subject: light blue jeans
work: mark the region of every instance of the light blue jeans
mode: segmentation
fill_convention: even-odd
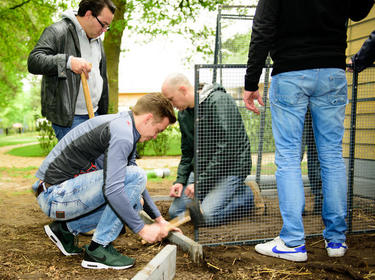
[[[87,115],[75,115],[73,121],[72,125],[69,127],[60,126],[55,124],[52,124],[52,127],[54,130],[56,137],[58,140],[59,141],[71,130],[75,127],[79,125],[89,119],[89,116]],[[99,114],[95,113],[95,117],[96,116]]]
[[[253,195],[251,189],[244,184],[244,179],[236,176],[228,176],[220,181],[201,201],[201,208],[204,215],[205,224],[212,226],[223,224],[245,216],[249,216],[254,206],[253,203]],[[186,196],[184,192],[187,186],[188,185],[194,183],[194,174],[192,171],[184,188],[180,197],[174,199],[169,209],[169,214],[172,219],[186,210],[186,205],[193,200]]]
[[[46,215],[55,220],[62,220],[67,221],[67,228],[75,235],[83,232],[87,232],[93,229],[96,229],[92,239],[94,241],[105,246],[116,239],[120,233],[123,227],[123,223],[109,205],[106,200],[103,194],[103,170],[100,170],[83,174],[57,185],[53,185],[39,195],[37,199],[39,206]],[[146,188],[147,177],[143,169],[136,166],[126,166],[126,175],[124,181],[124,188],[130,203],[138,213],[142,208],[140,201],[141,195]],[[60,218],[56,217],[56,211],[64,212],[64,218]],[[33,184],[33,190],[35,191],[39,183],[39,180]]]
[[[347,203],[347,191],[346,168],[342,155],[342,141],[344,130],[345,107],[347,103],[347,83],[344,70],[332,68],[286,72],[273,76],[270,91],[270,102],[272,117],[272,128],[276,146],[275,162],[277,166],[276,176],[280,211],[283,219],[283,225],[279,236],[289,246],[297,246],[303,244],[305,240],[302,213],[305,203],[300,161],[302,135],[305,116],[308,106],[311,111],[314,135],[321,169],[323,201],[322,217],[325,227],[323,234],[324,238],[331,242],[345,242]]]

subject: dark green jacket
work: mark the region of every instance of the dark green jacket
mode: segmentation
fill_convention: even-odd
[[[252,164],[250,144],[241,116],[233,98],[227,93],[223,87],[215,85],[213,86],[205,86],[200,94],[200,102],[198,112],[198,124],[197,131],[198,140],[197,147],[200,155],[197,158],[196,175],[198,175],[197,181],[199,185],[206,189],[208,186],[212,186],[223,177],[232,175],[239,176],[244,178],[250,174]],[[186,184],[190,172],[194,170],[194,109],[187,109],[178,113],[178,117],[182,138],[181,145],[182,155],[178,170],[176,183]]]

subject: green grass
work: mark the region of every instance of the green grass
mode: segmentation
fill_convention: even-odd
[[[30,166],[29,167],[19,168],[13,168],[15,167],[10,168],[4,167],[0,167],[0,178],[4,176],[9,177],[25,178],[27,179],[34,178],[35,172],[37,171],[38,167]]]
[[[14,156],[27,157],[42,157],[46,156],[46,155],[42,149],[39,144],[33,144],[31,145],[30,145],[14,148],[6,153]]]
[[[25,134],[20,134],[8,136],[0,136],[0,147],[14,145],[28,143],[37,142],[37,134],[35,133],[23,133]]]
[[[176,179],[177,171],[177,167],[171,167],[170,169],[169,167],[170,173],[170,175],[163,178],[157,177],[155,173],[154,173],[152,169],[148,169],[146,170],[147,174],[148,181],[157,182],[161,182],[166,180],[171,182],[171,183]]]
[[[174,156],[181,155],[181,141],[179,137],[171,137],[170,141],[169,139],[168,148],[166,154],[166,156]],[[147,143],[143,156],[156,156],[156,155],[151,145]]]

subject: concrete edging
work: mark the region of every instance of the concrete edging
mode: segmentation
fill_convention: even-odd
[[[167,238],[171,242],[181,247],[182,250],[188,252],[190,257],[194,263],[200,263],[203,258],[203,249],[202,245],[198,243],[184,235],[178,232],[170,232],[170,233]],[[143,210],[139,213],[141,217],[144,221],[144,222],[149,224],[154,222],[152,218],[144,211]]]
[[[132,278],[132,280],[170,280],[174,278],[176,273],[176,262],[177,246],[169,244],[161,250],[147,265]]]

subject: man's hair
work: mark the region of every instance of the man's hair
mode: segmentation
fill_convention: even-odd
[[[180,73],[173,73],[169,75],[168,76],[165,81],[170,87],[175,88],[179,86],[183,85],[191,87],[192,86],[190,82],[186,76],[184,74]]]
[[[168,99],[164,97],[161,93],[156,92],[154,93],[150,93],[145,95],[138,99],[137,103],[135,105],[132,109],[133,113],[138,116],[143,114],[152,113],[155,119],[155,121],[159,122],[166,117],[169,119],[169,123],[172,124],[176,122],[176,118],[172,104],[170,103]]]
[[[91,9],[93,16],[98,16],[105,6],[106,7],[112,12],[113,15],[115,13],[116,7],[111,0],[82,0],[79,5],[78,14],[78,16],[83,17],[89,9],[90,11]]]

